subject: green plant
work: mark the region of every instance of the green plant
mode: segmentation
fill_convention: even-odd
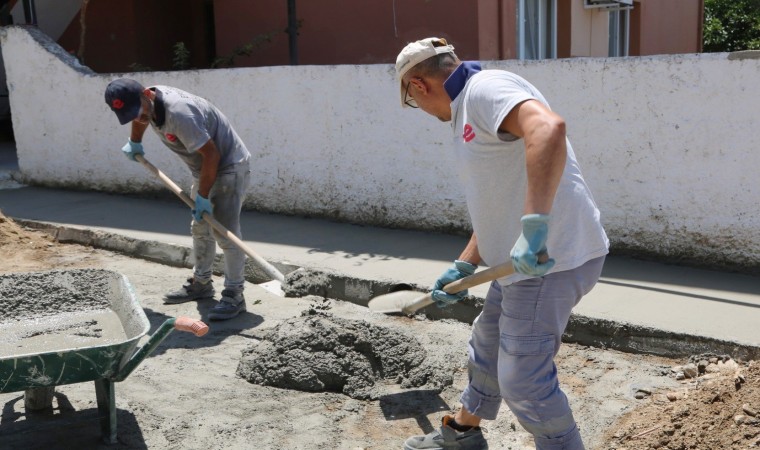
[[[703,51],[708,52],[727,52],[745,50],[760,50],[760,0],[705,0],[705,17],[703,37]]]
[[[189,68],[190,54],[189,49],[185,46],[184,42],[177,42],[173,47],[173,54],[172,65],[173,69],[178,70],[185,70]]]
[[[154,70],[151,67],[137,63],[133,63],[128,66],[131,72],[146,72]]]
[[[229,55],[217,57],[211,64],[211,68],[231,67],[234,63],[235,58],[241,56],[249,56],[256,50],[260,48],[264,45],[273,41],[274,37],[278,32],[269,32],[271,33],[262,34],[255,36],[251,42],[241,45],[233,49]]]

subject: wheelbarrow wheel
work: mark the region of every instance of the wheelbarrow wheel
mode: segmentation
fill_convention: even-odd
[[[52,403],[55,391],[55,386],[50,386],[48,387],[43,387],[29,388],[25,390],[24,399],[25,410],[30,411],[39,411],[47,409],[52,409]]]

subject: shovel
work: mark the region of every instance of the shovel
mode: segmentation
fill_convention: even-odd
[[[284,280],[284,275],[273,266],[257,254],[240,239],[228,230],[211,215],[204,211],[203,219],[212,226],[213,229],[231,241],[248,256],[254,260],[258,266],[270,276],[272,280],[258,285],[278,296],[283,297],[282,283]],[[164,182],[164,184],[191,208],[195,208],[195,203],[187,194],[166,175],[152,164],[142,155],[138,154],[134,158]]]
[[[420,309],[433,304],[432,293],[422,294],[420,292],[405,290],[378,296],[368,302],[369,309],[373,311],[387,314],[398,313],[411,314]],[[450,294],[456,293],[472,287],[510,275],[514,273],[514,269],[511,261],[509,261],[473,274],[452,282],[443,287],[444,291]]]

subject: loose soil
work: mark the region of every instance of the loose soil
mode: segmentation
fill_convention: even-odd
[[[455,321],[433,321],[420,317],[393,317],[372,313],[358,305],[319,297],[279,298],[252,284],[246,284],[247,313],[226,322],[210,322],[210,333],[200,338],[176,330],[115,389],[119,444],[101,445],[93,382],[57,386],[52,410],[33,413],[24,410],[23,392],[0,393],[0,449],[102,448],[107,449],[399,449],[406,436],[427,433],[437,426],[443,414],[457,410],[459,393],[466,383],[466,345],[470,326]],[[760,436],[760,368],[752,362],[733,362],[724,355],[703,355],[677,360],[564,344],[557,359],[560,381],[568,396],[588,449],[645,449],[743,449],[756,447]],[[373,329],[412,337],[432,360],[444,358],[450,381],[411,387],[398,379],[377,379],[369,394],[354,398],[342,392],[298,390],[252,383],[239,374],[242,358],[268,357],[261,347],[300,318],[312,315],[343,325],[362,322]],[[161,299],[164,292],[178,287],[188,275],[188,270],[169,267],[87,247],[57,243],[45,233],[25,229],[0,214],[0,274],[57,269],[97,268],[117,271],[127,276],[150,322],[152,334],[168,317],[188,316],[205,320],[213,300],[165,306]],[[491,449],[533,449],[532,441],[505,407],[497,419],[483,424]],[[673,368],[691,362],[700,367],[698,377],[677,380]],[[214,278],[218,288],[222,280]]]

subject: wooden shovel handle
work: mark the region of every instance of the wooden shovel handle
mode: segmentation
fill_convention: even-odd
[[[444,286],[443,290],[448,293],[453,294],[475,286],[501,278],[510,275],[514,273],[514,268],[511,261],[507,261],[507,262],[497,265],[452,282]]]
[[[510,260],[504,263],[497,265],[452,282],[443,287],[444,291],[450,294],[460,292],[466,289],[510,275],[514,273],[514,268]],[[416,300],[408,305],[403,309],[403,313],[410,314],[417,310],[433,304],[432,293],[428,294]]]
[[[219,233],[223,235],[232,242],[241,250],[254,260],[269,276],[278,281],[284,282],[284,275],[278,270],[257,254],[241,240],[227,229],[209,214],[204,211],[203,219],[207,222]],[[134,158],[138,161],[151,172],[157,176],[172,191],[191,208],[195,209],[195,202],[176,184],[166,175],[160,170],[153,165],[141,154],[137,154]]]

